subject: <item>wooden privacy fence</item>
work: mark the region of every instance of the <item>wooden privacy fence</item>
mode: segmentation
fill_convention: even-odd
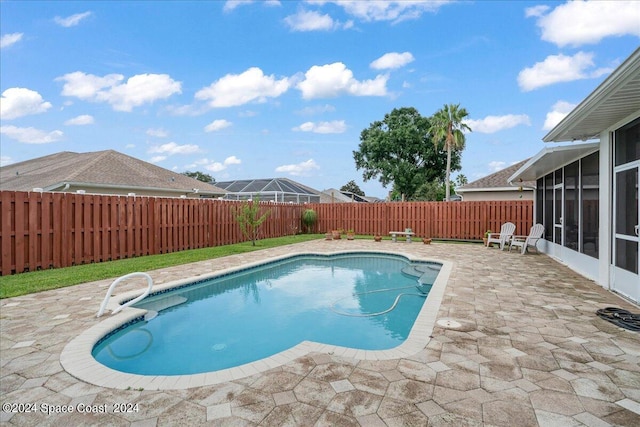
[[[6,275],[41,269],[55,268],[237,243],[245,240],[235,219],[234,208],[239,207],[241,202],[209,199],[189,199],[155,197],[0,191],[0,273]],[[295,234],[301,231],[301,214],[304,209],[314,209],[318,215],[315,231],[322,232],[334,229],[353,229],[358,234],[371,235],[410,228],[419,236],[446,239],[480,240],[487,229],[498,230],[504,221],[515,222],[517,234],[527,234],[533,222],[533,201],[489,201],[485,202],[420,202],[302,204],[261,203],[262,212],[269,210],[270,214],[261,227],[260,238],[269,238]]]
[[[36,270],[61,267],[230,244],[246,241],[235,219],[234,208],[240,207],[242,202],[188,198],[167,198],[136,196],[91,195],[71,193],[49,193],[0,191],[0,247],[2,251],[0,271],[4,275]],[[302,205],[261,203],[261,212],[269,210],[270,214],[260,229],[262,239],[294,234],[299,231]]]
[[[477,202],[415,202],[311,204],[306,206],[316,210],[318,217],[317,230],[321,232],[335,229],[354,230],[356,234],[372,235],[377,234],[386,235],[391,231],[403,231],[409,227],[420,237],[428,237],[442,239],[477,240],[482,239],[486,230],[499,231],[502,223],[509,221],[516,225],[516,233],[526,235],[533,224],[533,201],[479,201]]]

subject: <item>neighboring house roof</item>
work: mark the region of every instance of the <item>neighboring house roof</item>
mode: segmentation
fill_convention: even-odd
[[[519,190],[518,186],[510,186],[508,180],[516,171],[526,163],[530,159],[526,159],[504,169],[469,183],[456,189],[457,193],[474,192],[501,191],[517,191]],[[525,190],[530,190],[535,187],[535,181],[526,181],[519,184]]]
[[[216,185],[231,193],[271,193],[276,192],[316,196],[320,193],[316,190],[294,181],[287,178],[270,178],[266,179],[252,179],[217,182]]]
[[[366,203],[371,202],[370,198],[365,197],[351,192],[346,191],[342,191],[334,188],[329,188],[321,192],[321,203],[342,202],[362,202]]]
[[[586,98],[577,106],[543,138],[543,142],[554,142],[584,140],[599,138],[600,133],[616,123],[620,122],[640,110],[640,48],[638,48],[617,68]]]
[[[45,191],[63,191],[68,183],[74,187],[101,188],[108,188],[136,192],[136,190],[167,192],[183,195],[188,193],[215,196],[223,195],[226,191],[215,186],[137,159],[113,150],[83,153],[62,152],[5,166],[0,169],[0,190],[31,191],[35,188],[41,188]]]

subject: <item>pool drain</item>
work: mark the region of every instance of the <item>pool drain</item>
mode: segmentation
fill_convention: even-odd
[[[454,320],[448,319],[441,319],[436,322],[438,326],[449,329],[459,329],[462,325],[458,322]]]
[[[227,345],[223,343],[219,343],[212,346],[212,350],[217,351],[221,351],[226,349]]]

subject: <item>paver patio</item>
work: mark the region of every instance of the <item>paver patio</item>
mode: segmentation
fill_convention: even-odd
[[[640,309],[544,255],[511,253],[469,244],[376,243],[372,240],[338,241],[321,240],[148,272],[158,284],[290,253],[380,249],[454,261],[454,265],[437,318],[461,323],[458,329],[435,327],[423,350],[405,358],[381,361],[353,359],[315,352],[263,373],[217,385],[179,390],[115,390],[86,383],[69,375],[60,364],[61,349],[72,339],[101,320],[94,318],[111,279],[0,301],[0,387],[2,404],[36,404],[37,412],[19,413],[0,411],[0,423],[10,425],[86,425],[159,426],[163,425],[264,426],[332,425],[403,426],[413,425],[570,426],[640,426],[640,333],[625,330],[595,316],[596,309],[615,306],[639,313]],[[48,415],[42,412],[44,405],[71,405],[73,413]],[[113,413],[115,403],[137,404],[137,412]],[[77,410],[84,407],[107,413],[82,413]]]

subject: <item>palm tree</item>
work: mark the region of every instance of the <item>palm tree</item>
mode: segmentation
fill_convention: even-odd
[[[444,106],[441,110],[437,111],[431,118],[431,125],[429,130],[436,148],[442,141],[447,151],[446,176],[445,179],[445,200],[449,202],[450,196],[451,153],[453,149],[459,150],[464,148],[465,140],[464,131],[473,131],[462,121],[469,115],[465,108],[460,108],[460,104],[449,104]]]

